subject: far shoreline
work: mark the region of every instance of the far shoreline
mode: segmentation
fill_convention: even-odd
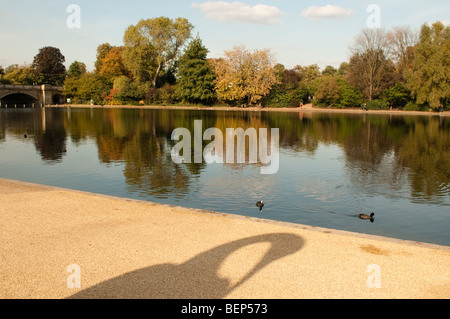
[[[160,105],[99,105],[77,104],[63,104],[61,105],[58,104],[46,106],[48,107],[57,108],[107,108],[130,109],[142,109],[187,110],[236,111],[265,112],[306,112],[329,113],[342,113],[365,114],[375,114],[398,115],[410,115],[433,116],[443,116],[447,117],[450,116],[450,112],[446,112],[442,113],[429,111],[416,111],[394,110],[364,110],[357,108],[347,108],[343,109],[331,108],[320,108],[314,107],[310,104],[306,105],[302,108],[298,107],[286,107],[282,108],[266,107],[243,107],[221,106],[178,106],[170,105],[166,106]]]

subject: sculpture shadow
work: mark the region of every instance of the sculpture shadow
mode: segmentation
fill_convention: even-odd
[[[255,236],[238,240],[224,244],[204,252],[181,264],[161,264],[144,268],[121,275],[81,291],[69,297],[69,299],[221,299],[245,282],[260,270],[275,261],[299,251],[303,245],[302,237],[293,234],[275,233]],[[231,285],[228,279],[219,277],[218,271],[221,265],[229,255],[241,248],[258,243],[269,243],[270,247],[263,257],[235,284]]]

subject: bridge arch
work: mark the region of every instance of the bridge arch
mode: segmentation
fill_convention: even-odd
[[[53,93],[52,100],[53,104],[64,104],[64,96],[62,94],[58,93],[54,94]]]
[[[2,96],[0,96],[0,102],[2,106],[3,107],[7,107],[5,106],[12,107],[16,106],[19,107],[23,107],[24,104],[26,107],[30,107],[34,105],[33,104],[37,106],[39,102],[39,98],[31,94],[30,94],[22,92],[20,93],[11,93],[5,94]]]
[[[63,96],[61,95],[62,87],[55,87],[51,85],[47,84],[39,85],[26,85],[4,84],[0,84],[0,100],[4,105],[6,102],[16,104],[25,104],[30,106],[34,103],[38,103],[38,105],[63,104],[64,100]]]

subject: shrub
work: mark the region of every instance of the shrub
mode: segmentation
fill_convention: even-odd
[[[399,107],[404,107],[410,100],[410,92],[399,82],[396,83],[396,84],[383,92],[383,95],[388,103],[394,108]]]
[[[428,109],[429,108],[424,105],[420,105],[416,103],[411,101],[412,102],[407,103],[405,107],[404,108],[405,111],[427,111]]]
[[[374,100],[366,102],[366,108],[369,110],[385,110],[389,108],[389,105],[387,101],[383,99],[378,99]]]
[[[361,94],[357,91],[357,89],[348,84],[348,82],[343,79],[338,79],[339,89],[339,94],[340,98],[338,103],[338,107],[342,108],[353,107],[358,107],[363,103],[363,99]]]
[[[340,99],[339,92],[339,86],[337,81],[334,77],[328,76],[324,76],[326,77],[321,78],[320,84],[319,84],[315,93],[314,100],[315,98],[314,104],[320,106],[328,106],[335,107]]]
[[[293,90],[288,90],[284,91],[279,87],[273,89],[272,91],[267,97],[263,99],[264,106],[273,107],[298,107],[301,101],[306,101],[308,94],[305,87],[301,85],[297,89]]]

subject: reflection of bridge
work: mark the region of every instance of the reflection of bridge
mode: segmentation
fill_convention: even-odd
[[[24,105],[29,106],[33,105],[40,106],[54,104],[61,104],[64,102],[61,93],[63,87],[55,87],[49,84],[39,85],[12,85],[6,84],[4,85],[0,85],[0,107],[13,107],[18,106],[22,107]]]

